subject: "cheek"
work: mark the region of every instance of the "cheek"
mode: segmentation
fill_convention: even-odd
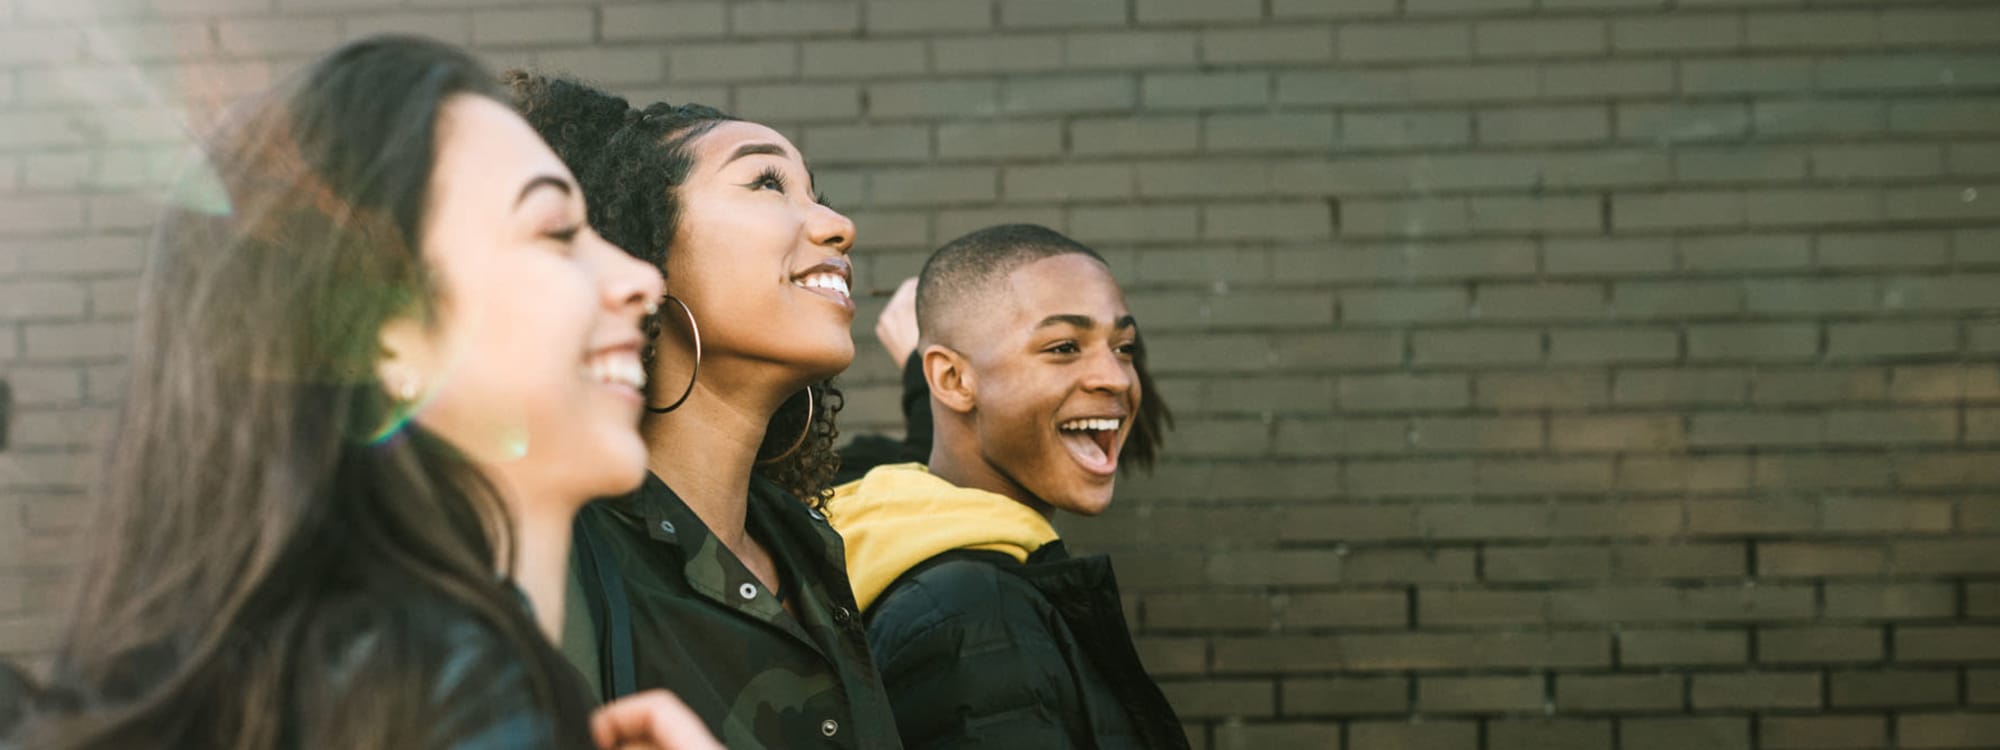
[[[481,399],[510,399],[525,405],[568,397],[564,387],[574,380],[583,354],[588,347],[594,298],[586,274],[565,259],[529,257],[518,263],[490,268],[477,292],[468,288],[462,307],[467,314],[467,331],[455,361],[456,377],[469,384],[477,383]]]
[[[1015,446],[1015,450],[1041,452],[1054,443],[1047,427],[1060,403],[1060,395],[1052,396],[1034,380],[1036,374],[1027,368],[1011,367],[996,372],[983,380],[987,385],[980,392],[981,406],[997,439]]]

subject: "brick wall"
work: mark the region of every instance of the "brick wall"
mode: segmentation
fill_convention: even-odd
[[[0,655],[34,658],[52,642],[52,603],[86,539],[76,499],[94,429],[115,406],[143,233],[182,136],[182,102],[238,96],[345,38],[396,28],[474,45],[492,61],[576,72],[636,97],[710,102],[785,130],[817,164],[822,190],[860,224],[860,287],[889,289],[943,239],[1003,219],[1045,222],[1094,244],[1111,258],[1149,337],[1181,427],[1157,476],[1129,483],[1107,519],[1067,524],[1075,545],[1116,552],[1140,646],[1203,747],[1375,749],[2000,748],[2000,98],[2000,4],[1984,0],[937,0],[593,3],[571,0],[0,0],[0,372],[16,393],[11,445],[0,451]],[[895,405],[890,364],[864,341],[844,430],[893,429]]]

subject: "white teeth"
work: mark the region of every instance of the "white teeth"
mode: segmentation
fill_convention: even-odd
[[[844,296],[851,296],[849,285],[845,278],[837,274],[829,273],[816,273],[793,282],[800,287],[827,289],[837,292]]]
[[[1117,431],[1122,424],[1122,420],[1116,419],[1076,419],[1059,425],[1059,429],[1070,431]]]
[[[628,355],[614,355],[595,358],[588,363],[591,376],[595,381],[611,384],[627,385],[635,389],[643,390],[646,379],[643,368],[636,359]]]

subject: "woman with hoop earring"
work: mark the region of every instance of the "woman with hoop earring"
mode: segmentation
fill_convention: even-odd
[[[650,474],[638,492],[593,504],[576,518],[570,626],[565,628],[564,651],[608,699],[657,687],[675,692],[728,747],[899,748],[893,714],[869,652],[845,568],[843,543],[819,512],[838,464],[832,446],[841,394],[828,381],[853,361],[850,251],[856,228],[813,193],[813,177],[795,146],[774,130],[698,105],[655,104],[644,109],[575,81],[514,71],[504,77],[521,112],[577,175],[590,206],[590,223],[607,239],[667,274],[667,294],[646,323],[647,412],[642,424]]]

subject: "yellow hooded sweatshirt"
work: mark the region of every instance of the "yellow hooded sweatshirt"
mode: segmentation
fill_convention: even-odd
[[[861,479],[839,487],[824,508],[828,521],[844,538],[848,571],[858,606],[865,612],[901,574],[938,554],[957,549],[999,551],[1023,562],[1036,550],[1059,536],[1043,515],[1004,495],[956,486],[930,473],[923,464],[911,463],[876,467]]]

